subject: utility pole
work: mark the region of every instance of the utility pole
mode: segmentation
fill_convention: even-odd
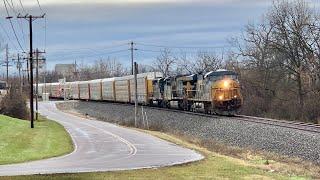
[[[134,77],[135,93],[135,127],[137,127],[137,116],[138,100],[138,94],[137,89],[138,91],[137,84],[137,76],[138,66],[136,62],[134,62]]]
[[[35,54],[36,52],[36,120],[38,120],[38,96],[39,96],[38,92],[39,76],[39,60],[45,61],[45,59],[44,58],[40,59],[39,58],[39,54],[42,53],[46,53],[44,52],[40,52],[37,48]]]
[[[33,97],[34,99],[33,92],[34,94],[33,89],[33,32],[32,25],[33,21],[39,18],[44,18],[45,14],[44,14],[41,16],[36,16],[28,15],[22,16],[19,14],[17,18],[19,18],[26,19],[29,23],[29,28],[30,36],[29,34],[30,42],[30,49],[29,53],[30,55],[29,59],[30,63],[30,106],[31,128],[34,128],[34,107]]]
[[[38,75],[39,71],[38,73],[39,63],[39,56],[38,49],[36,49],[36,120],[38,120]]]
[[[130,49],[128,50],[131,50],[131,74],[134,75],[134,51],[139,49],[134,48],[134,44],[133,40],[130,44]]]
[[[8,50],[8,44],[6,44],[6,62],[5,60],[6,66],[6,82],[9,83],[8,79],[9,81],[9,60],[8,55],[9,57],[8,53],[9,55]]]
[[[18,52],[17,57],[17,62],[18,60],[17,65],[17,66],[19,74],[19,78],[20,90],[21,95],[22,93],[22,85],[23,87],[22,83],[23,85],[22,81],[21,72],[22,65],[20,61],[20,56]]]
[[[29,59],[30,58],[23,58],[21,59],[26,60],[26,68],[22,70],[23,72],[23,82],[24,86],[28,86],[27,85],[29,82],[29,61],[28,63]],[[25,75],[26,73],[26,77]]]
[[[78,75],[77,66],[77,62],[75,59],[74,66],[74,80],[77,81],[79,80]]]
[[[26,71],[27,73],[27,84],[30,83],[30,72],[29,68],[30,70],[29,66],[29,62],[30,58],[25,58],[25,59],[27,63]]]
[[[29,33],[30,39],[29,41],[30,45],[29,59],[30,69],[30,100],[31,118],[31,128],[34,128],[34,106],[33,97],[34,99],[33,92],[34,94],[33,87],[33,35],[32,22],[33,20],[31,14],[29,17],[29,29],[30,35]],[[26,17],[27,19],[27,16]]]
[[[46,95],[47,92],[46,87],[47,89],[46,84],[46,76],[47,66],[46,62],[44,62],[45,66],[44,73],[44,78],[43,76],[44,80],[43,78],[44,86],[44,92]]]
[[[20,59],[20,55],[18,52],[17,57],[17,59],[12,58],[14,59],[11,60],[16,60],[17,62],[17,67],[19,75],[19,80],[20,90],[21,95],[22,93],[23,81],[21,75],[22,64],[20,60],[22,59]]]
[[[21,62],[22,71],[21,69],[22,73],[22,89],[23,89],[25,82],[25,75],[23,67],[23,65]]]
[[[9,52],[8,43],[6,46],[6,54],[5,61],[4,61],[2,66],[5,66],[6,68],[6,82],[9,83],[9,68],[11,65],[9,63]]]

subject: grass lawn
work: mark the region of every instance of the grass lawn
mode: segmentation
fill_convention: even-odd
[[[69,135],[63,127],[59,124],[41,117],[39,121],[35,122],[35,128],[33,129],[30,128],[30,123],[31,122],[12,118],[6,116],[0,115],[0,165],[9,164],[42,159],[63,155],[69,153],[73,151],[73,146],[72,141]]]
[[[316,176],[312,172],[306,171],[297,167],[292,167],[288,165],[275,162],[270,162],[270,165],[264,165],[265,161],[259,157],[255,157],[248,161],[221,155],[198,146],[198,145],[184,141],[176,137],[159,132],[147,131],[153,135],[186,147],[196,150],[207,157],[203,160],[198,162],[175,166],[153,169],[147,169],[127,171],[112,172],[90,173],[68,174],[42,175],[11,177],[9,179],[37,179],[93,179],[161,179],[165,180],[169,179],[311,179]]]

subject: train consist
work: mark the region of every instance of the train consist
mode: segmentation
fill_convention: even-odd
[[[222,70],[211,72],[204,75],[195,74],[191,75],[185,75],[169,77],[163,77],[162,73],[156,72],[137,74],[137,87],[138,103],[143,105],[156,106],[168,108],[173,107],[189,111],[196,111],[201,110],[207,113],[225,115],[233,115],[238,111],[242,104],[242,98],[240,90],[240,85],[236,73],[232,71]],[[49,98],[64,98],[78,100],[108,101],[113,102],[130,103],[134,103],[135,99],[135,90],[134,75],[119,77],[86,81],[81,81],[61,83],[53,83],[39,84],[38,95],[40,96],[44,93],[49,93]]]

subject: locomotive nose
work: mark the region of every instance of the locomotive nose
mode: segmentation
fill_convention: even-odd
[[[238,82],[232,79],[224,79],[219,81],[218,81],[214,87],[212,88],[214,96],[213,95],[213,99],[215,103],[215,107],[220,109],[227,110],[233,110],[238,109],[241,105],[242,100],[240,92],[240,86]]]

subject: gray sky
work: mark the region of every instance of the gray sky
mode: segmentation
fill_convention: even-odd
[[[117,58],[128,67],[130,57],[128,42],[132,40],[137,43],[136,59],[138,62],[151,65],[161,47],[142,45],[158,45],[180,47],[186,46],[195,48],[176,48],[171,50],[175,53],[185,52],[191,55],[200,50],[212,52],[216,51],[220,52],[222,48],[196,48],[197,47],[215,47],[228,46],[227,38],[240,35],[248,22],[258,22],[272,2],[271,0],[149,0],[39,0],[42,8],[47,15],[46,41],[45,42],[44,20],[39,19],[34,22],[34,36],[35,46],[41,50],[46,49],[47,55],[48,68],[52,69],[56,63],[69,63],[76,60],[85,64],[101,58],[112,57]],[[16,41],[9,23],[5,18],[6,14],[2,1],[0,22],[3,27],[0,32],[3,42],[7,42],[9,38],[14,42],[9,43],[11,54],[16,53],[16,49],[20,49]],[[13,25],[24,49],[28,50],[27,21],[13,19]],[[35,0],[22,0],[25,9],[29,14],[38,15],[42,13]],[[13,4],[17,12],[24,13],[18,0],[13,0]],[[319,4],[318,0],[310,0],[310,4],[316,8]],[[8,7],[10,15],[14,15],[14,11]]]

